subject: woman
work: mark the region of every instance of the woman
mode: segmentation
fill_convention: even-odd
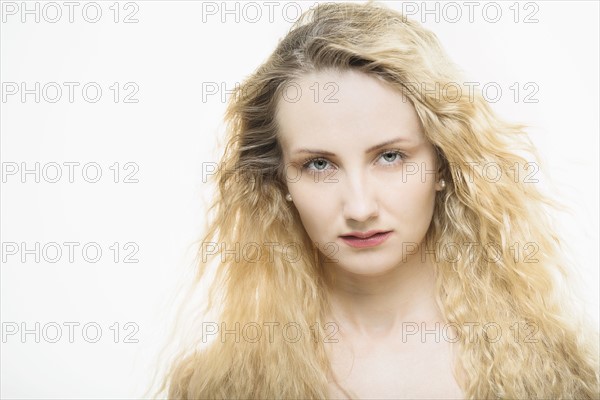
[[[190,334],[163,382],[171,398],[598,398],[597,334],[572,312],[571,302],[559,282],[567,275],[558,238],[553,234],[546,207],[554,205],[535,185],[525,180],[528,159],[536,154],[521,125],[510,124],[497,118],[480,94],[473,94],[456,82],[464,82],[439,45],[435,35],[389,8],[375,4],[322,4],[304,14],[266,62],[239,87],[227,109],[228,141],[216,179],[219,191],[210,210],[210,223],[200,248],[199,278],[213,279],[207,307],[215,317],[195,317],[188,328]],[[499,174],[487,174],[490,164]]]

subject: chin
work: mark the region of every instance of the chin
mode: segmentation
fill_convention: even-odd
[[[329,265],[337,267],[337,269],[346,273],[363,276],[376,276],[383,275],[392,271],[401,265],[401,259],[397,260],[392,260],[380,254],[373,254],[366,257],[362,257],[359,255],[350,255],[346,257],[338,257],[338,261]],[[345,261],[351,258],[351,261],[345,262]]]

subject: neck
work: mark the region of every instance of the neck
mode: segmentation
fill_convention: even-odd
[[[353,274],[338,266],[331,266],[331,277],[329,291],[332,319],[338,323],[341,330],[353,334],[377,337],[385,337],[400,329],[403,323],[410,322],[417,323],[442,320],[442,316],[436,304],[434,291],[435,279],[433,262],[429,259],[422,261],[418,255],[380,275],[374,276]]]

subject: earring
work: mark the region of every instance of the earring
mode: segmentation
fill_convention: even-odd
[[[285,199],[289,202],[291,202],[292,201],[292,197],[290,193],[287,193],[285,197]]]
[[[446,183],[444,179],[441,179],[440,184],[443,190],[446,186]]]

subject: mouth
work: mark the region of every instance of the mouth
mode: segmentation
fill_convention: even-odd
[[[365,239],[373,236],[391,232],[392,231],[382,231],[376,230],[378,231],[357,232],[351,232],[344,235],[340,235],[340,237],[345,237],[354,238]]]
[[[347,235],[341,235],[340,238],[347,244],[352,247],[359,248],[372,247],[377,246],[384,242],[392,233],[392,231],[370,231],[368,232],[353,232]]]

